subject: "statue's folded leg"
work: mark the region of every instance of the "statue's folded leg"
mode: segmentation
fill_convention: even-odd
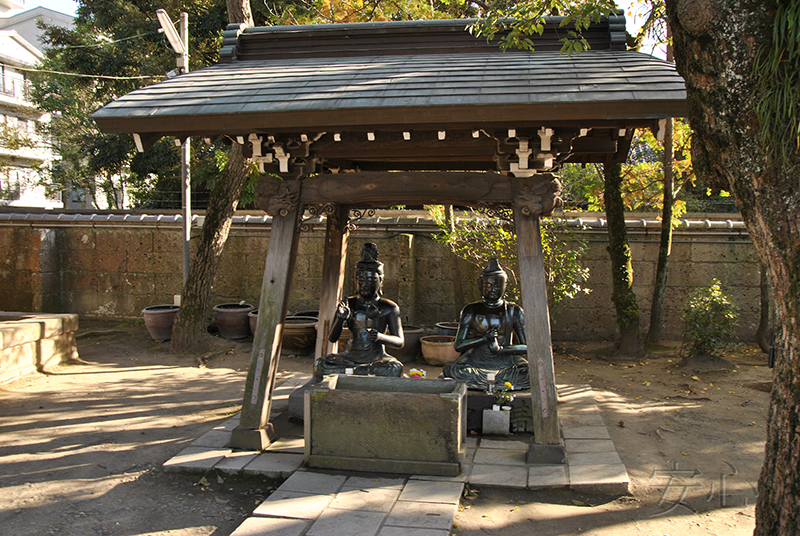
[[[334,374],[345,374],[347,368],[351,368],[355,367],[355,364],[347,360],[343,359],[335,354],[330,354],[316,359],[313,366],[313,379],[318,382],[322,380],[323,376]]]
[[[496,385],[499,387],[508,382],[513,386],[513,390],[521,390],[530,389],[530,383],[529,368],[527,363],[523,364],[519,364],[503,368],[497,371],[496,376]]]
[[[323,376],[333,374],[345,374],[348,368],[353,368],[353,375],[359,375],[363,376],[370,375],[392,377],[402,377],[403,367],[401,362],[396,359],[391,357],[387,357],[370,363],[360,364],[347,360],[335,354],[330,354],[315,360],[313,369],[314,381],[321,381]]]
[[[386,357],[365,366],[369,369],[367,373],[378,376],[391,377],[401,377],[403,372],[403,364],[398,360],[392,357]]]

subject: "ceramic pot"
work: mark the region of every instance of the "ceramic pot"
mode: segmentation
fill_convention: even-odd
[[[429,365],[442,366],[449,362],[451,362],[458,358],[460,354],[454,348],[455,336],[433,335],[425,336],[420,338],[422,352],[424,359]]]
[[[213,308],[215,322],[219,330],[220,336],[224,338],[234,340],[246,338],[250,335],[250,328],[248,314],[255,309],[251,304],[227,303],[218,305]]]
[[[459,323],[457,322],[436,322],[437,334],[440,335],[452,336],[455,337],[458,331]]]
[[[281,343],[282,351],[301,353],[307,353],[311,352],[315,349],[316,341],[316,334],[318,319],[312,316],[303,316],[294,315],[286,317]],[[258,310],[252,310],[248,315],[250,331],[255,334],[258,323]]]
[[[421,353],[421,345],[420,340],[424,334],[424,328],[417,326],[403,326],[404,344],[403,348],[397,348],[385,346],[386,352],[391,356],[395,357],[403,363],[409,363],[415,361]]]
[[[251,334],[255,334],[258,322],[258,311],[259,310],[255,309],[249,312],[247,316],[248,316],[249,326]]]
[[[145,325],[150,335],[154,340],[161,341],[170,340],[174,322],[180,307],[176,305],[157,305],[147,307],[142,310]]]
[[[281,344],[282,351],[297,353],[309,353],[314,351],[316,344],[318,318],[314,317],[289,316],[285,319]]]

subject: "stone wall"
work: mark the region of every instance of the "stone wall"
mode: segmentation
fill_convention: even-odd
[[[182,248],[180,224],[149,216],[115,221],[101,215],[88,221],[21,217],[0,219],[0,310],[74,313],[97,316],[138,316],[145,306],[170,303],[182,287]],[[434,227],[421,215],[394,215],[365,220],[350,237],[344,294],[354,294],[353,267],[364,241],[376,241],[385,270],[384,296],[399,302],[405,324],[432,326],[438,321],[455,320],[462,305],[479,298],[475,281],[480,268],[454,258],[447,248],[430,237]],[[681,225],[676,231],[671,259],[665,315],[665,337],[680,339],[680,307],[694,287],[707,285],[717,276],[740,309],[740,336],[752,340],[759,317],[759,266],[756,252],[739,221]],[[552,313],[554,340],[605,340],[613,338],[615,330],[605,229],[595,213],[585,220],[590,226],[576,232],[590,244],[584,264],[590,268],[590,295],[582,295]],[[241,216],[233,225],[214,286],[214,304],[244,300],[257,306],[269,237],[267,218]],[[301,235],[290,297],[290,311],[317,310],[325,226],[320,223]],[[629,220],[629,230],[634,259],[635,285],[645,328],[648,320],[660,230],[649,220]]]

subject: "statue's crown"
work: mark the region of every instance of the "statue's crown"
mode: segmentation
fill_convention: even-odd
[[[494,276],[500,276],[507,277],[506,273],[499,264],[496,258],[491,258],[486,267],[480,275],[481,278],[485,277]]]
[[[363,244],[361,252],[361,260],[355,264],[358,270],[373,271],[383,274],[383,263],[378,261],[378,249],[375,243],[368,242]]]

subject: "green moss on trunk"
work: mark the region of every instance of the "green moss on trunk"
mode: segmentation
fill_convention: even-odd
[[[618,351],[621,355],[636,356],[644,354],[644,346],[641,338],[639,306],[632,288],[633,282],[632,257],[625,224],[625,212],[621,189],[622,176],[620,163],[607,163],[604,168],[605,189],[604,194],[606,213],[608,220],[609,253],[611,262],[612,282],[612,300],[615,306],[619,337]]]

